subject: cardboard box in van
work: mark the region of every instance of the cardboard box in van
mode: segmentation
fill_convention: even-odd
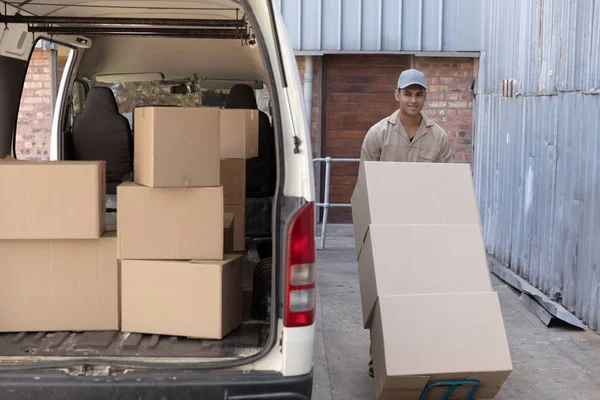
[[[356,186],[351,201],[357,259],[369,226],[373,224],[411,225],[481,225],[475,195],[470,166],[465,164],[408,163],[393,162],[364,162],[361,166]]]
[[[253,158],[258,156],[258,137],[259,117],[258,110],[232,109],[222,109],[221,114],[221,158],[241,159],[246,159]]]
[[[176,261],[126,260],[122,262],[121,276],[122,331],[130,332],[171,335],[210,339],[221,339],[241,324],[242,318],[241,256],[226,255],[223,261]]]
[[[241,251],[245,251],[246,244],[245,207],[244,205],[225,205],[224,208],[225,212],[234,214],[234,251],[238,252]]]
[[[474,379],[480,381],[483,393],[495,395],[510,374],[513,368],[497,293],[484,293],[442,294],[393,296],[381,296],[378,300],[371,327],[371,335],[377,399],[396,398],[417,400],[429,382],[451,379]]]
[[[223,187],[189,188],[150,188],[132,183],[125,183],[118,186],[117,190],[119,206],[117,216],[120,259],[162,259],[171,260],[212,259],[219,260],[223,259]]]
[[[116,232],[106,232],[100,239],[66,240],[0,240],[0,332],[119,330],[118,299],[118,269]]]
[[[230,213],[224,213],[224,254],[230,254],[234,252],[234,225],[235,223],[234,218],[234,214]]]
[[[224,191],[224,201],[226,205],[245,205],[246,195],[246,159],[222,159],[220,169],[221,181]]]
[[[479,226],[433,225],[371,225],[358,260],[359,275],[364,327],[368,329],[378,296],[484,292],[491,292],[492,288],[485,250]]]
[[[213,108],[153,107],[139,107],[134,109],[134,128],[135,132],[134,149],[134,182],[149,187],[203,187],[220,186],[220,118],[219,109]]]
[[[106,223],[105,192],[105,161],[32,161],[0,160],[0,239],[98,239],[104,232]]]

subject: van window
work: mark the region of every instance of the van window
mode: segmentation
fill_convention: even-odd
[[[107,82],[97,82],[95,86],[103,86],[111,89],[116,99],[120,113],[130,119],[135,107],[148,106],[168,106],[191,107],[225,107],[230,87],[214,88],[203,88],[201,83],[194,83],[195,91],[182,94],[185,85],[192,85],[192,82],[178,82],[166,80],[164,81],[122,82],[111,83]],[[259,109],[270,115],[268,104],[261,100],[269,101],[268,92],[265,96],[266,89],[255,90],[258,103],[267,104],[264,108],[259,105]]]
[[[49,160],[50,154],[52,123],[58,90],[62,77],[65,72],[65,66],[72,50],[68,47],[40,39],[36,44],[31,56],[21,98],[16,129],[15,146],[15,156],[19,159]]]
[[[229,90],[225,89],[212,89],[208,90],[197,87],[198,92],[190,92],[183,94],[177,92],[173,93],[172,88],[183,88],[184,82],[176,83],[172,81],[147,81],[145,82],[137,82],[97,83],[96,86],[101,86],[108,87],[113,91],[119,108],[119,112],[129,118],[135,107],[148,106],[168,106],[191,107],[224,107]]]

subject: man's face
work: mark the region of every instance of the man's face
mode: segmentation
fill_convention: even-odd
[[[426,99],[426,94],[425,90],[422,86],[418,85],[412,85],[406,88],[396,90],[395,95],[396,100],[399,102],[400,110],[403,114],[414,117],[419,115],[425,103]]]

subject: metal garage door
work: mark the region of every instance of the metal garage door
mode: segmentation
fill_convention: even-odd
[[[359,158],[363,138],[371,126],[397,109],[397,104],[394,97],[395,86],[400,72],[410,66],[410,56],[380,55],[375,56],[365,55],[337,55],[324,57],[323,132],[322,139],[325,156],[336,158]],[[358,173],[358,164],[334,163],[332,169],[330,191],[330,203],[349,203]],[[330,209],[328,221],[350,223],[351,219],[350,209]]]

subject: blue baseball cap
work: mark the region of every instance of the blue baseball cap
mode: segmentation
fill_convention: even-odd
[[[419,85],[426,89],[427,89],[426,81],[425,76],[422,72],[415,69],[409,69],[402,72],[399,77],[398,82],[397,88],[402,89],[412,85]]]

